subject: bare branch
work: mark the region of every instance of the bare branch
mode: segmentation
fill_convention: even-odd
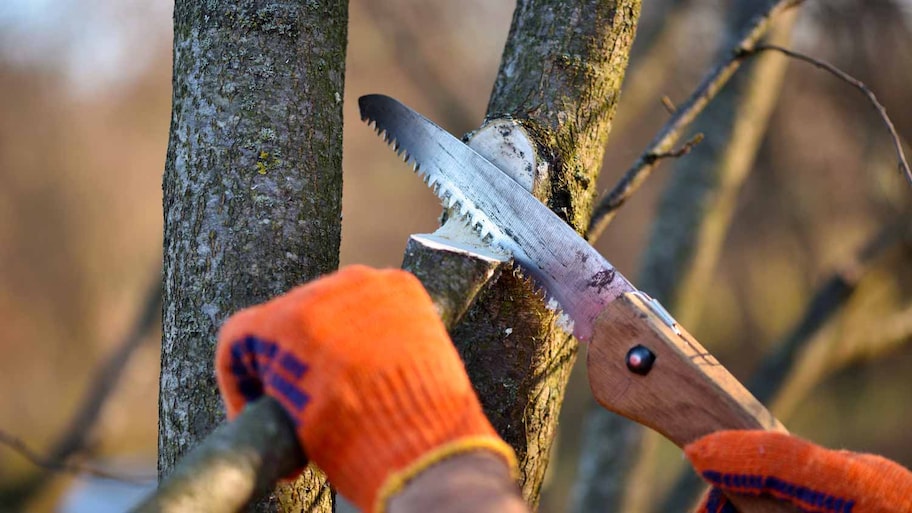
[[[794,380],[799,354],[815,341],[820,333],[842,312],[851,299],[860,282],[869,272],[873,262],[902,239],[903,228],[896,224],[883,229],[847,262],[843,264],[822,284],[809,300],[802,318],[785,338],[761,362],[748,383],[747,387],[761,403],[768,404],[775,400],[788,380]],[[688,469],[681,473],[670,489],[663,504],[666,510],[673,505],[693,502],[706,485],[702,478]],[[889,327],[895,331],[904,325],[895,322]],[[900,337],[888,330],[894,341]],[[781,420],[781,412],[777,412]]]
[[[0,429],[0,444],[5,446],[14,451],[34,465],[47,471],[56,472],[65,472],[75,474],[85,474],[93,476],[131,484],[144,485],[156,479],[155,475],[145,476],[127,476],[113,473],[90,465],[50,459],[42,456],[33,450],[22,440]]]
[[[655,136],[647,149],[625,173],[620,182],[596,205],[586,233],[587,238],[591,243],[596,240],[614,217],[617,211],[638,189],[655,168],[657,155],[670,151],[681,136],[685,127],[697,117],[739,68],[746,58],[745,51],[755,47],[767,32],[774,19],[784,12],[802,3],[804,0],[780,0],[772,5],[767,12],[755,19],[740,39],[728,58],[715,66],[704,78],[698,87]]]
[[[671,158],[678,158],[688,154],[698,144],[704,140],[704,133],[699,133],[695,135],[683,145],[679,148],[674,150],[655,154],[650,156],[651,162],[652,163],[662,159]]]
[[[748,388],[762,403],[768,403],[775,398],[796,363],[796,356],[816,335],[829,321],[841,312],[844,305],[848,302],[860,281],[867,273],[873,261],[901,240],[901,229],[894,225],[885,228],[868,243],[848,262],[842,265],[823,284],[811,298],[805,310],[805,314],[783,341],[776,346],[776,350],[763,360],[750,380]]]
[[[770,408],[781,418],[788,418],[812,390],[828,376],[858,362],[880,358],[906,343],[912,342],[912,306],[907,295],[902,298],[895,297],[892,292],[897,280],[907,278],[912,244],[906,224],[906,231],[892,240],[886,239],[871,257],[871,269],[859,278],[855,293],[846,301],[845,311],[813,333],[795,354],[789,372],[781,381]]]
[[[153,276],[139,315],[131,329],[119,343],[114,351],[96,372],[80,406],[66,428],[61,431],[60,437],[53,445],[47,456],[33,461],[40,461],[46,464],[37,465],[45,470],[54,470],[75,455],[85,451],[90,435],[98,420],[103,407],[116,389],[130,359],[156,325],[159,318],[162,298],[161,273],[159,269]],[[38,472],[11,486],[0,490],[0,502],[10,506],[23,503],[40,490],[46,481],[44,472]]]
[[[222,424],[180,462],[166,480],[133,511],[145,513],[160,513],[192,511],[205,512],[241,511],[244,507],[273,488],[279,479],[292,473],[307,463],[298,443],[294,425],[276,399],[266,396],[249,405],[233,422]],[[331,492],[329,486],[325,485],[315,493],[318,497]],[[320,504],[320,499],[312,499],[314,504]],[[302,506],[302,511],[313,511]]]
[[[744,55],[755,55],[765,51],[773,51],[778,52],[788,57],[805,62],[828,72],[862,92],[876,109],[883,123],[889,131],[896,153],[899,171],[904,174],[912,186],[912,171],[905,156],[901,139],[884,107],[877,99],[873,91],[862,82],[827,62],[780,46],[768,44],[763,44],[744,51]]]
[[[152,284],[146,293],[142,309],[134,325],[107,360],[100,367],[96,373],[81,406],[65,431],[63,437],[55,445],[50,457],[53,460],[63,460],[79,450],[84,446],[91,428],[95,425],[103,406],[117,387],[129,360],[156,325],[159,318],[162,298],[161,271],[159,270],[152,276]]]
[[[667,110],[669,114],[674,115],[677,109],[677,107],[670,98],[665,94],[660,100],[663,106]]]

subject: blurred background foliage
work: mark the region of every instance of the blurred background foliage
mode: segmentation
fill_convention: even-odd
[[[4,0],[0,6],[0,324],[5,330],[0,342],[0,429],[46,455],[73,418],[96,370],[137,322],[151,283],[158,279],[161,257],[161,182],[170,118],[171,4],[164,0]],[[844,308],[813,337],[817,350],[794,356],[802,370],[774,405],[793,431],[829,446],[877,452],[912,466],[912,309],[912,244],[909,231],[912,190],[899,176],[888,137],[871,106],[852,88],[802,63],[789,63],[782,92],[751,173],[743,187],[699,324],[689,327],[743,382],[802,318],[808,302],[836,271],[862,278]],[[458,135],[480,126],[511,20],[513,2],[419,0],[351,1],[345,106],[342,262],[398,267],[408,234],[434,231],[440,210],[434,197],[358,118],[356,98],[364,93],[383,92],[401,99]],[[810,0],[802,9],[793,34],[794,48],[832,62],[875,90],[905,140],[912,139],[912,2],[896,0]],[[603,190],[613,184],[669,116],[658,99],[684,100],[716,55],[727,0],[645,0],[639,33],[672,29],[662,68],[645,100],[624,102],[639,92],[624,90],[600,181]],[[115,393],[105,404],[80,460],[129,477],[155,475],[159,331],[152,329],[125,366]],[[665,164],[623,210],[598,242],[598,248],[625,274],[635,277],[662,186],[674,166]],[[582,367],[572,378],[541,511],[565,512],[577,470],[582,419],[591,402]],[[105,483],[64,473],[45,477],[26,508],[33,511],[102,511],[92,499],[114,506],[116,492]],[[0,446],[0,490],[9,491],[35,473],[35,466],[12,451]],[[857,262],[858,251],[883,231],[887,241],[870,257]],[[650,52],[638,40],[629,69],[644,66]],[[673,475],[657,471],[655,486],[661,488]],[[680,459],[676,452],[664,447],[656,458]]]

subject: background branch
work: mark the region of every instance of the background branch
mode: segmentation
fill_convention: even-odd
[[[883,123],[888,130],[896,153],[899,171],[904,174],[908,182],[912,186],[912,172],[903,151],[903,143],[883,105],[878,100],[873,91],[862,82],[829,63],[780,46],[768,44],[762,44],[744,51],[744,55],[752,55],[766,51],[775,51],[791,58],[805,62],[826,71],[859,90],[864,94],[875,108]]]
[[[153,275],[150,287],[146,293],[138,316],[125,337],[120,341],[112,354],[98,368],[74,416],[63,430],[45,457],[28,458],[34,462],[39,462],[42,470],[65,469],[75,471],[82,469],[89,473],[98,474],[83,465],[70,465],[67,460],[87,450],[92,432],[98,421],[104,406],[115,391],[132,356],[157,326],[161,312],[162,290],[160,281],[161,270]],[[49,481],[48,472],[40,471],[0,490],[0,503],[15,510],[39,493]]]
[[[614,121],[612,129],[615,133],[624,133],[646,110],[659,95],[661,89],[675,70],[678,46],[689,21],[688,12],[693,6],[693,0],[672,0],[665,2],[656,2],[653,8],[661,11],[650,17],[642,16],[631,52],[630,67],[622,87],[622,100],[618,115]]]
[[[780,403],[779,393],[788,383],[797,381],[805,371],[799,368],[799,355],[808,350],[812,344],[821,344],[819,335],[843,312],[861,282],[873,271],[872,266],[889,251],[894,250],[908,237],[908,228],[899,223],[886,227],[877,234],[848,262],[840,266],[818,289],[809,300],[804,314],[785,338],[762,360],[746,384],[748,388],[761,403],[770,404]],[[681,472],[666,496],[662,506],[666,511],[676,505],[693,503],[706,487],[705,482],[693,472],[687,469]],[[824,373],[816,373],[814,379],[801,388],[806,394],[822,377]],[[788,413],[781,406],[773,411],[780,420],[784,421]],[[890,329],[904,326],[901,313],[898,322],[887,322]],[[887,330],[883,331],[890,340],[896,340],[902,336]],[[826,338],[826,344],[832,344],[831,338]]]
[[[456,89],[457,85],[443,76],[441,62],[445,61],[447,67],[459,66],[461,60],[459,56],[449,56],[445,58],[437,54],[433,59],[429,57],[422,36],[402,17],[395,15],[403,10],[391,9],[388,2],[358,1],[359,6],[363,8],[369,13],[371,22],[379,29],[391,44],[397,57],[396,63],[423,94],[428,96],[430,102],[446,116],[445,126],[451,126],[458,134],[476,127],[479,121],[467,104],[459,95]],[[440,4],[418,2],[408,11],[412,17],[418,17],[422,30],[427,31],[433,24],[447,18],[438,11],[422,16],[422,12],[428,9],[441,10]]]
[[[682,135],[684,130],[710,102],[734,74],[744,61],[744,49],[753,48],[767,32],[772,22],[782,13],[800,4],[804,0],[782,0],[772,3],[768,10],[755,18],[734,47],[728,57],[718,64],[706,75],[697,88],[660,130],[634,164],[627,170],[618,184],[598,202],[594,209],[586,233],[587,238],[591,243],[595,241],[615,216],[617,211],[636,191],[647,178],[656,165],[655,155],[672,150],[677,141]]]
[[[14,451],[34,465],[42,469],[52,472],[65,472],[75,474],[86,474],[96,477],[134,484],[141,484],[155,480],[155,476],[141,477],[134,477],[117,474],[86,464],[55,460],[41,456],[19,438],[0,430],[0,444],[5,446]]]

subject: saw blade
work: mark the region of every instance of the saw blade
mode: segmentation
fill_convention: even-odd
[[[606,305],[625,292],[637,291],[635,287],[566,223],[527,191],[483,157],[443,129],[396,100],[384,95],[368,95],[359,98],[362,119],[373,125],[377,131],[425,180],[446,207],[455,209],[488,242],[511,253],[515,261],[539,283],[573,321],[573,333],[578,339],[587,340],[591,337],[593,322]]]

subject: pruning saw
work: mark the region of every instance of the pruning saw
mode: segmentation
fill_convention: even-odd
[[[513,256],[514,261],[537,282],[571,322],[573,335],[588,344],[587,364],[590,387],[597,402],[605,408],[655,430],[681,447],[707,434],[724,429],[786,430],[728,371],[655,300],[640,291],[565,222],[491,162],[436,124],[394,99],[383,95],[369,95],[359,98],[360,114],[420,174],[446,207],[458,213],[479,234],[483,241]],[[729,496],[741,513],[796,511],[792,507],[769,497],[745,495]]]

